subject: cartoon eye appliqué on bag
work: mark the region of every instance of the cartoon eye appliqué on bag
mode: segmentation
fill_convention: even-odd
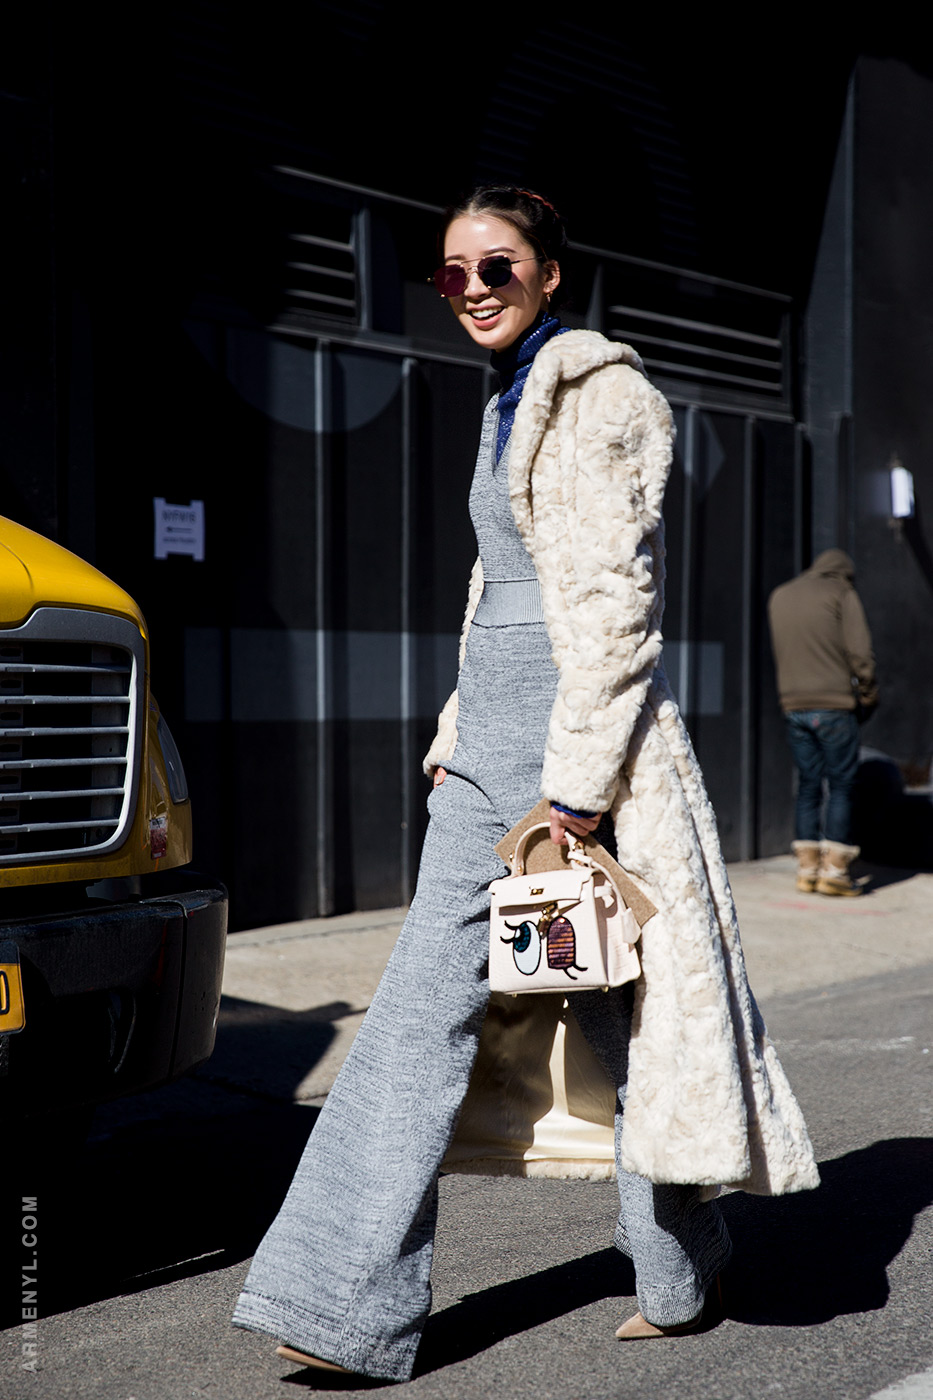
[[[527,976],[532,976],[540,966],[542,940],[547,941],[547,963],[550,968],[563,971],[571,981],[575,981],[574,972],[585,972],[587,968],[577,966],[575,959],[576,938],[572,923],[564,916],[553,917],[551,910],[546,909],[537,924],[530,920],[523,920],[519,925],[511,925],[506,920],[505,927],[514,935],[510,938],[500,936],[502,943],[511,943],[515,965],[520,972]]]
[[[551,922],[547,931],[547,954],[549,967],[563,970],[571,980],[576,980],[573,976],[573,972],[585,972],[587,968],[577,966],[575,959],[576,955],[576,938],[573,924],[565,916],[558,916]]]
[[[514,936],[510,938],[501,938],[502,942],[512,944],[513,957],[517,969],[525,975],[530,976],[536,972],[541,959],[541,938],[538,926],[530,921],[526,920],[518,925],[505,924]]]

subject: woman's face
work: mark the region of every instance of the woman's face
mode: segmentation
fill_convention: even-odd
[[[531,325],[561,279],[557,262],[538,263],[536,251],[512,224],[490,215],[462,215],[453,220],[446,231],[444,246],[444,263],[461,263],[468,271],[468,279],[463,294],[449,298],[453,311],[472,339],[488,350],[504,351]],[[474,267],[481,258],[497,254],[516,260],[509,283],[505,286],[490,290],[484,285]]]

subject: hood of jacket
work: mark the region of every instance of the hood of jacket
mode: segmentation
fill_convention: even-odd
[[[808,574],[824,576],[828,575],[845,577],[851,583],[854,578],[854,564],[850,556],[842,550],[837,548],[832,548],[822,552],[813,562],[807,571]]]
[[[627,344],[609,340],[600,334],[582,329],[552,337],[537,354],[519,406],[519,420],[526,425],[521,444],[521,455],[526,467],[518,476],[510,470],[513,500],[519,479],[524,483],[520,489],[526,489],[531,467],[551,415],[558,386],[563,382],[574,381],[606,365],[619,363],[627,365],[644,375],[644,368],[640,356]],[[514,429],[512,455],[515,456]]]

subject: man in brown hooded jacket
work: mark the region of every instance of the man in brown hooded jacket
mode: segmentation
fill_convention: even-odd
[[[797,888],[836,896],[857,894],[860,888],[851,881],[848,868],[860,851],[850,844],[852,793],[858,762],[858,719],[867,717],[878,701],[871,638],[862,606],[853,584],[854,566],[849,556],[837,548],[822,552],[807,571],[775,589],[768,602],[768,612],[781,706],[787,718],[789,741],[799,775],[793,849],[798,857]],[[828,786],[827,810],[822,818],[824,777]]]

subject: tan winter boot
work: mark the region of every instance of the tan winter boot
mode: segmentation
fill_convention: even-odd
[[[820,846],[820,864],[819,877],[816,883],[816,891],[822,894],[834,896],[858,896],[862,889],[850,878],[849,865],[859,856],[860,848],[830,841],[823,841]]]
[[[796,882],[796,887],[798,891],[810,893],[815,891],[820,873],[820,856],[821,852],[819,843],[799,840],[795,840],[792,844],[792,849],[797,857],[798,864]]]

